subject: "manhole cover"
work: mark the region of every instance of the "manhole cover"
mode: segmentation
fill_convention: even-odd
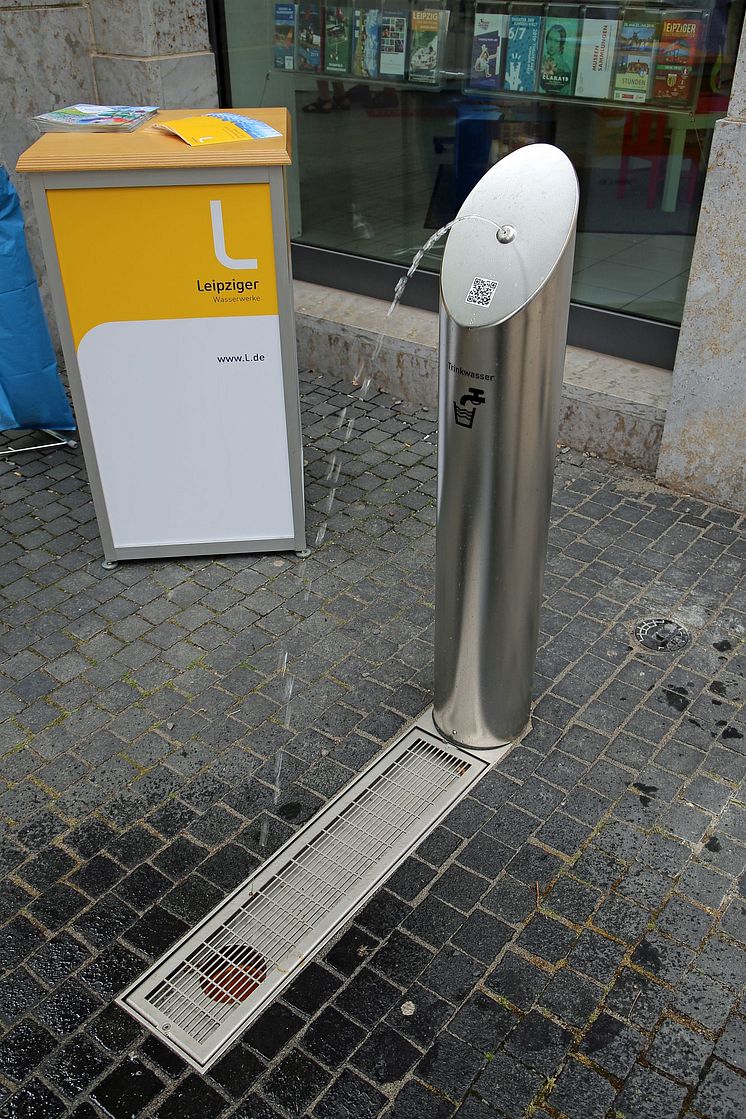
[[[646,648],[653,651],[672,651],[682,649],[688,644],[690,638],[688,631],[673,620],[657,618],[646,620],[636,626],[634,632],[636,640]]]

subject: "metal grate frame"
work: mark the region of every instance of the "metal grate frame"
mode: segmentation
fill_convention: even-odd
[[[117,999],[118,1003],[199,1071],[205,1071],[359,909],[446,814],[491,767],[490,761],[447,743],[417,725],[382,754],[216,908]]]

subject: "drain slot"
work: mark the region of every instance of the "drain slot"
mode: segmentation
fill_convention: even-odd
[[[490,764],[416,726],[386,751],[250,877],[117,1000],[129,1013],[155,1032],[195,1068],[205,1071],[371,896],[422,839],[489,768]]]
[[[206,974],[201,978],[201,985],[205,994],[214,1001],[220,1003],[240,1003],[246,1000],[266,978],[266,964],[261,955],[249,946],[236,943],[216,952],[212,960],[208,959],[204,969]]]

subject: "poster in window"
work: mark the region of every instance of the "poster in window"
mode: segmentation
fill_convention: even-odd
[[[275,69],[286,70],[293,70],[295,66],[295,46],[297,7],[295,3],[275,3],[274,63]]]
[[[702,55],[701,45],[703,37],[703,20],[701,11],[675,11],[665,12],[662,22],[659,46],[656,55],[653,83],[653,101],[669,104],[688,104],[692,99]]]
[[[398,11],[387,11],[382,11],[381,30],[380,75],[395,78],[404,78],[406,74],[406,54],[408,31],[408,12],[404,10]]]
[[[574,10],[550,5],[544,21],[544,32],[539,70],[539,91],[554,96],[573,96],[575,82],[580,21],[576,15],[567,15]]]
[[[609,98],[614,70],[615,51],[620,21],[610,16],[617,14],[619,9],[585,8],[580,41],[575,91],[576,97],[591,98],[603,100]]]
[[[506,55],[504,81],[505,88],[513,92],[535,92],[537,88],[537,73],[542,24],[541,8],[536,5],[518,7],[514,4],[510,14]]]
[[[478,3],[476,7],[471,55],[469,84],[472,89],[496,90],[500,89],[504,54],[507,40],[508,14],[500,11],[493,5]]]
[[[354,11],[354,40],[352,62],[352,73],[356,76],[366,78],[377,79],[379,72],[379,54],[380,48],[381,14],[380,9],[368,9],[357,7]]]
[[[297,67],[299,71],[314,72],[321,72],[321,12],[319,3],[299,3],[297,38]]]
[[[324,40],[325,54],[325,70],[330,73],[341,74],[349,73],[352,41],[352,12],[348,6],[327,5],[325,11],[325,36]]]
[[[436,84],[439,80],[441,45],[444,39],[449,13],[433,9],[417,9],[412,12],[411,19],[410,57],[409,64],[409,81],[428,84]]]
[[[613,100],[637,103],[645,102],[648,98],[652,82],[654,56],[658,40],[658,16],[656,12],[630,9],[622,24],[619,34],[619,41],[615,74]]]

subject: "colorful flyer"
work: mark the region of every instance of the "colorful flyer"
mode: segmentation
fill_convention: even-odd
[[[653,84],[653,100],[669,104],[687,104],[692,100],[697,74],[702,57],[703,22],[701,12],[671,11],[665,14],[662,22],[659,47],[656,57]]]
[[[409,81],[427,84],[436,84],[439,80],[440,46],[442,35],[442,20],[443,12],[433,9],[421,9],[412,11],[411,20],[411,39],[409,69]]]
[[[614,69],[614,60],[616,43],[620,24],[619,20],[606,18],[594,14],[598,9],[587,8],[585,12],[579,49],[575,91],[577,97],[591,98],[603,100],[609,98]]]
[[[408,22],[408,13],[404,11],[382,11],[381,19],[380,76],[404,78],[406,74],[406,57]]]
[[[367,9],[357,7],[354,12],[354,42],[352,62],[352,73],[356,76],[366,78],[377,79],[379,72],[379,54],[380,48],[381,14],[380,9]]]
[[[630,16],[623,21],[619,34],[616,67],[614,79],[613,97],[615,101],[638,103],[648,100],[652,82],[654,56],[658,40],[658,17],[656,11],[636,11],[630,10]]]
[[[269,139],[278,137],[282,134],[264,122],[228,112],[216,112],[199,116],[175,119],[154,125],[159,130],[174,134],[192,147],[244,141],[248,138],[255,139]]]
[[[475,14],[469,81],[470,86],[477,89],[498,90],[501,84],[502,65],[507,40],[508,14],[497,11],[491,5],[477,4]]]
[[[534,10],[511,11],[508,27],[508,37],[505,66],[504,85],[507,90],[514,92],[535,92],[537,88],[537,72],[542,23],[541,10],[537,5]]]
[[[320,3],[300,3],[298,11],[297,40],[297,70],[307,72],[320,72],[322,60],[321,53],[321,20]]]
[[[295,3],[275,3],[274,43],[274,65],[276,69],[285,70],[293,70],[295,66],[295,44],[297,13],[297,7]]]
[[[32,118],[41,132],[65,131],[86,132],[131,132],[154,116],[158,110],[158,106],[140,106],[76,104],[48,112]]]
[[[349,73],[351,56],[352,38],[352,9],[346,6],[327,5],[325,11],[325,70],[330,73]]]
[[[578,18],[555,17],[554,9],[550,7],[544,23],[544,33],[539,71],[539,91],[554,96],[572,96],[574,91],[577,59],[577,52],[580,22]]]

